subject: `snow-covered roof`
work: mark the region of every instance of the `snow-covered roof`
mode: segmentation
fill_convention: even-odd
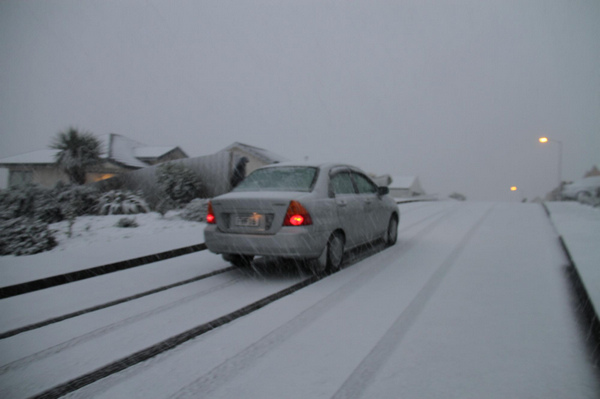
[[[124,167],[135,168],[141,168],[149,166],[143,159],[158,158],[178,148],[173,146],[147,146],[144,144],[128,138],[124,136],[113,133],[97,137],[101,143],[101,159],[114,162]],[[37,165],[54,164],[56,161],[56,154],[60,151],[55,149],[45,149],[0,159],[0,165],[36,164]]]
[[[389,186],[391,188],[403,188],[407,189],[412,187],[417,180],[417,176],[392,176],[392,181]]]
[[[141,168],[149,166],[148,164],[136,158],[134,153],[136,148],[146,146],[143,144],[138,142],[117,134],[110,134],[108,142],[108,158],[125,167]]]
[[[56,159],[56,154],[60,151],[53,149],[44,149],[30,152],[1,159],[0,160],[0,165],[6,165],[29,164],[38,164],[42,165],[55,163]]]
[[[134,148],[134,155],[138,158],[158,158],[176,149],[176,146],[172,146],[168,147],[165,146],[161,147],[138,147]]]
[[[237,142],[235,142],[221,151],[230,151],[231,149],[238,148],[249,153],[266,162],[266,163],[283,162],[289,161],[288,159],[280,155],[264,149],[260,148]]]

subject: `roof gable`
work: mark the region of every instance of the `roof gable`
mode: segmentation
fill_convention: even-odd
[[[413,186],[417,180],[417,176],[392,176],[392,181],[389,186],[391,188],[402,188],[407,189],[413,187]]]
[[[230,151],[233,149],[237,148],[243,151],[245,151],[266,162],[266,163],[285,162],[289,160],[284,157],[270,151],[260,148],[237,142],[235,142],[221,151]]]

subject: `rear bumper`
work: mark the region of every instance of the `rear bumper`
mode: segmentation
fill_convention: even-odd
[[[209,250],[214,253],[221,254],[237,254],[261,256],[271,256],[295,258],[315,258],[319,256],[325,248],[328,237],[327,232],[315,232],[313,229],[305,227],[282,227],[278,233],[273,235],[223,233],[214,225],[209,225],[204,229],[205,242]]]

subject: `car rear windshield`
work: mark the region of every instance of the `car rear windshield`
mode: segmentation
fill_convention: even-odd
[[[233,191],[237,192],[244,191],[294,191],[307,192],[311,191],[316,180],[318,168],[313,167],[285,167],[274,167],[256,170],[247,176]]]

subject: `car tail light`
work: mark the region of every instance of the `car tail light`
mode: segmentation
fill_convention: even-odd
[[[208,208],[207,213],[206,220],[208,224],[214,224],[216,223],[216,219],[213,211],[212,204],[209,200],[208,204]]]
[[[293,226],[312,225],[312,220],[308,212],[299,202],[295,201],[291,201],[288,207],[284,221],[283,226]]]

